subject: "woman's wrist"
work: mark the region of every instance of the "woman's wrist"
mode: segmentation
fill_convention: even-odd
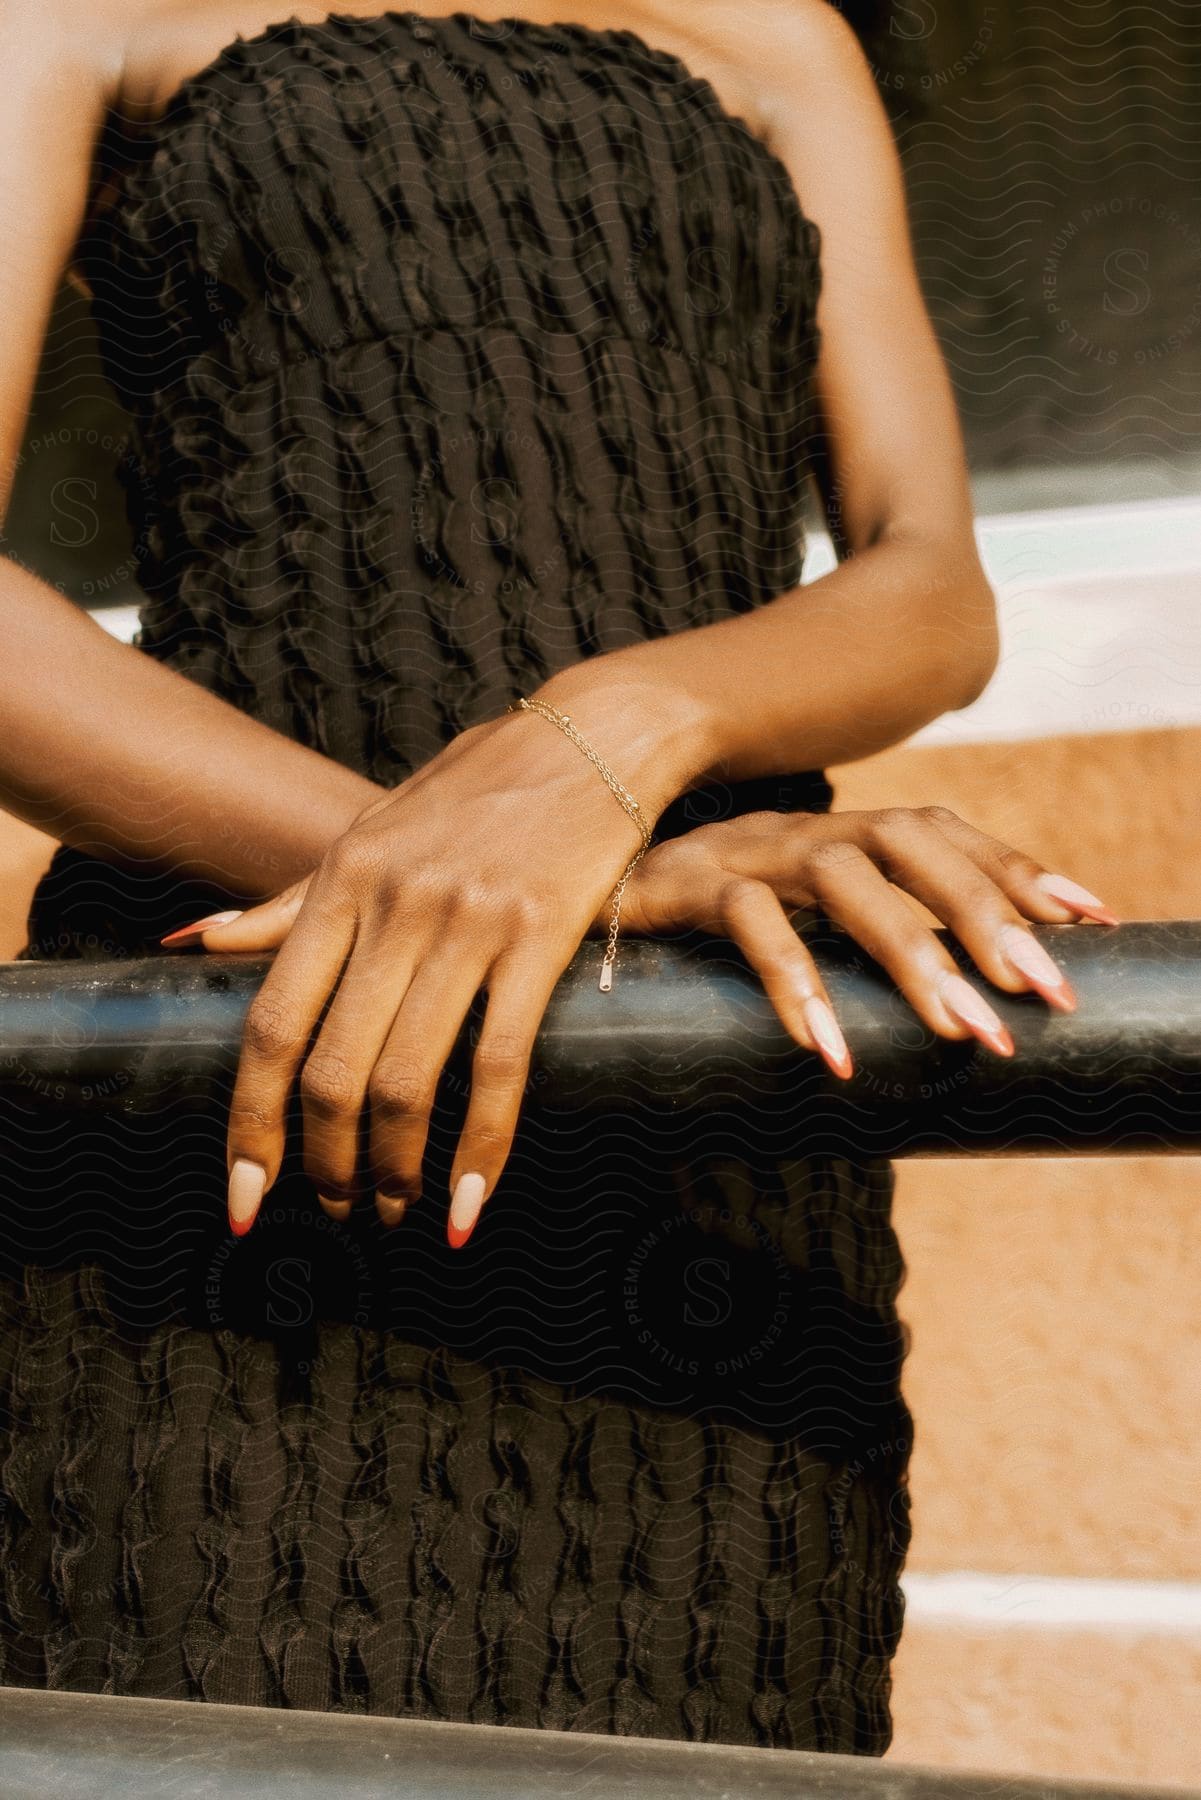
[[[707,710],[692,697],[651,676],[634,658],[619,654],[590,660],[555,674],[528,695],[567,713],[578,730],[636,799],[645,818],[652,824],[675,798],[706,780],[721,761]]]
[[[210,832],[200,839],[205,851],[211,851],[211,869],[205,868],[239,901],[256,905],[308,874],[319,864],[333,843],[346,831],[373,801],[381,798],[389,791],[343,766],[330,762],[328,767],[305,767],[305,780],[275,798],[263,795],[261,817],[249,828],[244,819],[221,814],[213,818]]]

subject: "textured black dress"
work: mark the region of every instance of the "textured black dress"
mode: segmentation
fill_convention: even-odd
[[[528,1131],[468,1252],[450,1253],[443,1236],[452,1129],[434,1132],[423,1207],[390,1235],[372,1217],[331,1224],[298,1171],[286,1171],[244,1243],[226,1233],[220,1138],[167,1116],[148,1156],[64,1131],[9,1204],[0,1346],[0,1680],[15,1684],[876,1753],[889,1742],[889,1663],[900,1627],[909,1423],[897,1386],[903,1348],[889,1167],[716,1152],[648,1115],[578,1131]],[[120,198],[82,245],[107,372],[135,423],[127,478],[145,591],[140,648],[290,735],[392,786],[461,730],[576,660],[754,608],[799,580],[820,245],[783,164],[676,58],[627,31],[391,13],[279,24],[225,49],[137,139],[110,125],[101,154],[121,163]],[[35,896],[27,956],[140,955],[211,898],[181,880],[122,872],[63,849]],[[825,808],[831,791],[819,771],[684,796],[662,821],[661,835],[752,807]]]

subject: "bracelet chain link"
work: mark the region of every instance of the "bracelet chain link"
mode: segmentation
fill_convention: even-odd
[[[527,711],[539,714],[555,725],[575,744],[598,771],[614,796],[637,827],[643,843],[625,868],[614,889],[607,945],[601,967],[599,986],[603,993],[611,989],[616,958],[621,906],[626,887],[638,863],[651,845],[653,833],[643,817],[639,804],[621,783],[609,766],[572,724],[569,716],[546,702],[522,697],[508,707],[509,712]]]

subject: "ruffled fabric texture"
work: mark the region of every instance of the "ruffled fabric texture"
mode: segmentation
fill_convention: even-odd
[[[255,1231],[233,1258],[220,1226],[221,1154],[180,1133],[118,1196],[142,1235],[116,1259],[7,1251],[0,1363],[0,1679],[26,1684],[877,1753],[888,1745],[888,1667],[900,1625],[907,1446],[888,1168],[712,1154],[659,1119],[530,1137],[496,1195],[469,1272],[445,1250],[436,1200],[390,1239],[341,1228],[332,1247],[302,1179],[276,1194],[284,1224]],[[398,14],[279,25],[231,46],[182,88],[150,138],[105,140],[123,163],[120,198],[84,248],[106,367],[138,433],[125,476],[145,588],[140,647],[269,724],[388,785],[563,665],[767,604],[800,578],[802,488],[811,462],[820,242],[784,167],[682,62],[625,31]],[[144,954],[160,933],[209,909],[204,893],[164,873],[137,876],[63,849],[34,899],[30,955]],[[659,824],[664,836],[743,810],[828,807],[825,776],[808,771],[683,795]],[[30,1173],[35,1220],[73,1220],[91,1175],[74,1157],[71,1207]],[[343,1279],[288,1330],[299,1265]]]
[[[82,248],[107,375],[132,416],[137,443],[122,472],[141,561],[141,648],[277,729],[393,786],[465,727],[496,714],[555,670],[590,656],[749,610],[796,585],[803,561],[802,492],[811,460],[821,242],[782,163],[674,57],[623,31],[396,15],[287,23],[231,46],[180,90],[152,138],[107,137],[122,196]],[[64,850],[30,928],[35,940],[109,941],[129,880]],[[829,796],[821,776],[811,771],[774,788],[783,807]],[[128,907],[159,923],[162,876],[145,875]],[[189,917],[190,896],[166,882],[168,927]],[[764,803],[750,788],[724,803],[738,811]]]
[[[889,1743],[889,1666],[903,1617],[897,1578],[908,1540],[906,1473],[911,1426],[896,1383],[905,1340],[893,1309],[900,1261],[889,1218],[891,1170],[719,1149],[661,1120],[583,1119],[528,1133],[493,1200],[470,1265],[446,1250],[439,1200],[454,1134],[438,1134],[428,1203],[389,1235],[368,1217],[343,1227],[323,1218],[301,1174],[286,1173],[252,1236],[234,1245],[219,1218],[221,1144],[197,1125],[171,1130],[173,1150],[126,1154],[106,1185],[89,1153],[61,1201],[31,1183],[4,1198],[9,1229],[0,1264],[0,1678],[5,1684],[876,1754]]]
[[[148,541],[142,645],[340,759],[387,781],[429,758],[451,734],[502,708],[522,688],[583,657],[744,610],[788,589],[801,574],[800,494],[809,463],[809,378],[816,350],[817,239],[782,165],[672,60],[628,37],[517,24],[490,35],[461,22],[283,24],[234,52],[178,96],[159,146],[139,171],[93,276],[108,373],[145,433],[145,468],[128,474],[139,531]]]

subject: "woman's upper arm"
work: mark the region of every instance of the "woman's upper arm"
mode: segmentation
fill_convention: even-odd
[[[772,90],[765,98],[771,143],[792,174],[803,211],[820,226],[822,283],[817,316],[822,336],[814,389],[825,436],[825,487],[835,498],[837,521],[851,551],[897,534],[968,545],[971,541],[971,500],[962,437],[951,385],[919,286],[910,238],[902,174],[891,128],[866,58],[850,27],[826,0],[792,0],[766,13],[774,37]]]
[[[121,34],[118,8],[89,8],[86,0],[0,0],[0,67],[3,71],[4,103],[0,110],[0,317],[4,324],[4,352],[0,360],[0,519],[6,512],[38,364],[53,302],[83,222],[97,137],[119,73]]]

